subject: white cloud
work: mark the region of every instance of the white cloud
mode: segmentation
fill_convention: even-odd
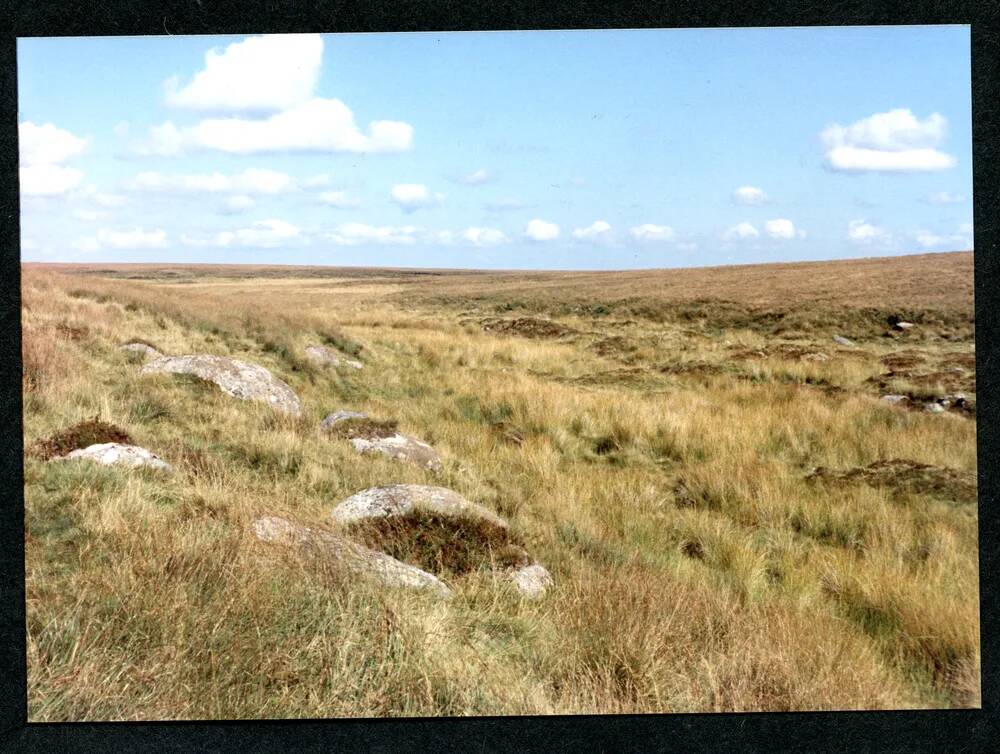
[[[651,224],[644,224],[630,228],[630,233],[635,240],[640,241],[669,241],[673,239],[675,234],[672,228],[668,226]]]
[[[884,244],[891,241],[891,235],[881,227],[868,223],[863,220],[854,220],[849,222],[847,234],[847,237],[851,242],[863,245],[880,244]]]
[[[412,212],[418,209],[439,204],[444,198],[443,194],[432,194],[427,187],[421,184],[396,184],[390,192],[390,198],[406,212]]]
[[[741,222],[736,225],[726,230],[723,234],[723,240],[744,240],[754,238],[758,238],[760,234],[756,227],[748,222]]]
[[[321,193],[318,201],[326,205],[338,208],[345,209],[357,208],[361,206],[361,202],[356,198],[344,191],[334,191]]]
[[[246,194],[268,194],[273,195],[295,190],[297,187],[293,178],[287,174],[267,169],[252,168],[232,176],[216,172],[209,174],[168,174],[152,171],[148,171],[137,174],[127,187],[135,191],[163,193],[203,193],[234,192]]]
[[[323,51],[323,40],[319,34],[275,34],[250,37],[223,48],[213,48],[205,54],[205,66],[182,88],[176,75],[165,82],[166,102],[172,106],[204,111],[275,111],[284,109],[308,99],[314,92],[319,75]]]
[[[972,223],[964,223],[958,226],[957,232],[949,234],[942,234],[930,231],[918,231],[915,235],[916,243],[926,249],[949,250],[965,250],[972,249],[974,244]]]
[[[79,137],[50,123],[36,125],[28,120],[19,124],[18,133],[20,165],[24,166],[51,165],[64,162],[80,154],[87,148],[87,139]]]
[[[733,191],[732,199],[734,203],[744,205],[758,205],[764,203],[767,199],[767,195],[761,188],[753,186],[742,186]]]
[[[597,220],[588,227],[574,229],[572,235],[579,240],[598,240],[608,238],[611,230],[610,224],[602,220]]]
[[[924,202],[935,205],[944,205],[961,203],[965,201],[965,197],[960,195],[945,191],[942,191],[925,197]]]
[[[478,247],[488,247],[508,243],[510,239],[500,230],[492,228],[471,227],[462,232],[462,239]]]
[[[406,123],[386,120],[372,121],[367,135],[358,129],[352,111],[338,99],[313,98],[263,119],[252,119],[237,117],[205,119],[192,126],[180,128],[169,122],[151,129],[147,141],[133,144],[132,150],[140,154],[176,155],[191,149],[215,150],[233,154],[254,154],[284,152],[340,152],[371,153],[407,151],[412,145],[413,127]]]
[[[82,153],[87,145],[87,140],[49,123],[37,125],[29,121],[19,123],[18,134],[20,168],[19,172],[20,193],[27,196],[55,196],[64,194],[78,186],[83,177],[82,171],[60,164]]]
[[[64,194],[77,186],[83,178],[82,171],[69,167],[53,164],[38,164],[19,167],[20,193],[27,196],[54,196]]]
[[[820,137],[827,148],[826,161],[830,168],[841,171],[895,171],[899,172],[940,170],[953,167],[956,161],[953,157],[935,148],[945,139],[947,120],[935,112],[921,122],[909,109],[900,108],[874,114],[845,127],[834,123],[821,132]]]
[[[77,200],[92,202],[100,207],[111,208],[122,206],[127,202],[127,198],[121,195],[109,194],[101,192],[93,185],[90,185],[73,191],[71,198]]]
[[[486,170],[481,168],[467,175],[456,178],[456,182],[466,185],[474,186],[483,184],[491,178],[490,173]]]
[[[253,198],[244,194],[238,194],[228,198],[225,204],[225,210],[227,214],[235,214],[243,212],[254,207],[256,203]]]
[[[415,226],[394,227],[390,226],[377,227],[361,223],[347,223],[338,226],[324,237],[337,245],[346,246],[354,246],[375,243],[391,245],[408,245],[416,242],[421,229]]]
[[[183,235],[180,242],[186,246],[227,248],[234,247],[271,248],[308,243],[308,239],[296,225],[277,219],[269,219],[256,222],[247,228],[220,232],[209,238],[197,238]]]
[[[769,237],[778,239],[787,240],[797,237],[804,238],[806,234],[802,231],[796,229],[792,221],[782,218],[767,221],[764,226],[764,231]]]
[[[76,250],[92,252],[107,249],[161,249],[169,246],[166,231],[160,229],[145,231],[140,226],[131,229],[117,230],[106,228],[99,229],[95,236],[78,239],[72,245]]]
[[[529,239],[535,241],[547,241],[556,239],[559,235],[560,229],[557,224],[547,222],[540,219],[533,219],[528,224],[525,231],[525,236]]]

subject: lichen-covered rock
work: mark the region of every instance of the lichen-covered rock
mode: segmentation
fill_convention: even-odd
[[[146,343],[138,342],[129,342],[120,346],[121,351],[122,350],[139,353],[148,358],[159,358],[162,354],[156,349]]]
[[[338,352],[325,346],[314,345],[306,347],[305,352],[306,357],[318,365],[327,366],[339,366],[343,365],[356,369],[361,369],[363,365],[359,361],[348,359]]]
[[[321,422],[320,427],[322,431],[329,431],[335,426],[344,422],[355,420],[362,420],[370,418],[368,414],[347,410],[340,410],[330,414]]]
[[[414,463],[436,473],[442,471],[443,465],[439,455],[430,445],[414,438],[397,433],[387,436],[357,436],[348,438],[354,448],[360,453],[374,452],[383,454],[395,459]]]
[[[165,373],[190,374],[215,383],[226,394],[240,399],[264,401],[277,410],[295,416],[301,415],[301,405],[298,397],[287,384],[277,378],[268,370],[261,366],[222,356],[207,354],[196,354],[162,357],[146,364],[140,369],[141,374]]]
[[[388,586],[409,588],[426,591],[446,599],[451,597],[451,590],[435,576],[420,569],[402,562],[386,554],[366,548],[340,535],[294,524],[282,518],[264,517],[253,522],[252,529],[256,537],[262,541],[299,547],[313,555],[331,559],[348,570],[363,575],[369,576]]]
[[[85,448],[74,450],[64,456],[59,456],[56,460],[89,460],[104,465],[120,465],[132,467],[144,466],[168,472],[172,470],[170,466],[156,455],[145,449],[137,446],[111,442],[91,445]]]
[[[452,490],[440,487],[409,484],[398,484],[366,489],[344,500],[333,509],[331,516],[337,523],[345,525],[366,519],[404,515],[417,508],[447,516],[461,516],[484,519],[497,526],[505,528],[509,525],[506,521],[485,507],[467,500]]]
[[[510,572],[509,577],[521,594],[529,599],[537,599],[543,596],[547,589],[552,586],[554,582],[549,571],[539,564],[532,564]]]
[[[884,403],[892,405],[901,404],[905,404],[909,402],[908,396],[896,394],[888,394],[881,396],[880,401]]]

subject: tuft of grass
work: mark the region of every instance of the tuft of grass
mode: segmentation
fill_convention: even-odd
[[[478,518],[445,516],[432,512],[416,509],[404,515],[368,519],[351,524],[348,528],[349,534],[371,548],[385,552],[400,560],[432,572],[460,575],[479,569],[520,567],[530,562],[521,542],[506,528]]]
[[[32,451],[42,459],[50,459],[58,456],[62,456],[74,450],[88,447],[95,444],[112,443],[132,444],[129,434],[118,427],[102,421],[96,416],[92,419],[81,422],[48,437],[37,441],[32,446]]]

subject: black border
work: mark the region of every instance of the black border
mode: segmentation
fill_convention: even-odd
[[[0,436],[0,705],[0,750],[19,751],[389,751],[602,751],[717,750],[986,751],[1000,739],[997,721],[998,594],[991,577],[998,572],[998,466],[987,463],[996,449],[998,404],[993,400],[999,319],[992,305],[1000,278],[1000,260],[996,258],[997,155],[1000,16],[995,2],[915,0],[874,3],[857,0],[806,3],[783,0],[640,2],[570,2],[534,3],[523,0],[378,0],[342,2],[258,0],[139,3],[122,0],[78,0],[73,3],[0,1],[0,288],[0,409],[5,430]],[[24,613],[22,433],[20,373],[20,277],[17,142],[16,37],[21,36],[212,34],[621,28],[861,25],[972,24],[972,58],[978,442],[983,693],[983,710],[879,712],[723,714],[236,722],[27,724]]]

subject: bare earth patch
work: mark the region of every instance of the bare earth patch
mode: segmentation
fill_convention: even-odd
[[[961,503],[975,503],[977,499],[977,481],[974,473],[930,465],[904,459],[892,459],[872,463],[867,466],[840,470],[818,467],[804,478],[830,484],[839,485],[863,483],[873,487],[888,487],[897,495],[910,494],[924,494]]]

